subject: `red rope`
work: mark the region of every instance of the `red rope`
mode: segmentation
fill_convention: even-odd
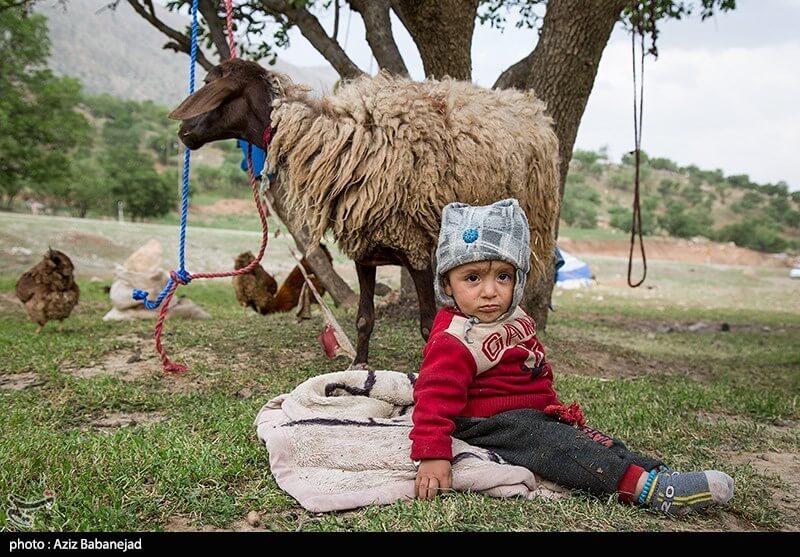
[[[188,276],[189,280],[199,279],[232,277],[248,273],[256,267],[260,262],[267,246],[269,233],[266,213],[259,196],[258,185],[253,169],[251,152],[248,152],[248,171],[250,183],[262,226],[262,242],[257,256],[246,266],[238,270],[216,273],[195,273]],[[154,331],[156,349],[160,357],[164,372],[181,373],[186,372],[188,368],[182,364],[174,362],[170,359],[162,345],[161,339],[166,313],[172,298],[179,284],[188,284],[175,271],[171,271],[170,275],[173,280],[173,284],[162,303]]]
[[[224,0],[226,11],[226,18],[228,38],[230,54],[230,58],[237,58],[237,51],[234,38],[233,31],[233,19],[232,15],[233,11],[232,0]]]

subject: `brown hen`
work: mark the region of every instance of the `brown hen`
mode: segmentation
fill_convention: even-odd
[[[79,299],[80,290],[74,279],[74,265],[68,256],[61,251],[49,249],[40,262],[21,276],[18,280],[16,286],[16,295],[23,303],[32,321],[40,325],[35,332],[39,333],[47,322],[53,320],[61,321],[69,316]]]
[[[261,265],[257,264],[249,273],[233,276],[233,285],[237,300],[244,307],[248,307],[262,314],[274,313],[275,295],[278,289],[277,283],[273,277],[265,271]],[[235,270],[242,269],[255,259],[254,255],[250,251],[240,254],[235,261]]]

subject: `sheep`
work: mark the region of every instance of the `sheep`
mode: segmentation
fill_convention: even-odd
[[[182,102],[169,116],[182,121],[178,137],[192,150],[212,141],[231,138],[246,140],[268,151],[268,167],[285,189],[291,215],[308,226],[314,246],[330,228],[342,252],[355,261],[360,289],[357,323],[358,339],[354,364],[367,364],[369,339],[374,326],[375,266],[389,264],[406,266],[413,278],[420,304],[420,331],[426,340],[435,314],[432,265],[443,206],[454,201],[483,205],[505,198],[517,198],[528,216],[531,227],[533,269],[541,274],[553,258],[559,202],[558,142],[544,104],[530,92],[484,89],[469,83],[449,79],[415,82],[383,72],[373,77],[363,76],[341,86],[336,93],[319,99],[309,96],[307,87],[295,84],[286,75],[268,71],[255,63],[233,58],[211,69],[203,87]]]

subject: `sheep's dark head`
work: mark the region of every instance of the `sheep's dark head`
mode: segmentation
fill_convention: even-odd
[[[179,138],[190,149],[197,149],[209,142],[226,139],[242,139],[264,148],[262,136],[265,129],[269,124],[275,92],[274,88],[277,81],[272,74],[255,62],[232,58],[211,69],[205,77],[205,85],[187,98],[169,114],[170,118],[182,121],[179,131]]]

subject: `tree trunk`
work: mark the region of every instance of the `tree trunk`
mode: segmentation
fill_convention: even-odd
[[[471,70],[471,46],[478,4],[478,0],[397,0],[394,5],[396,13],[413,38],[421,56],[426,76],[440,79],[446,76],[462,80],[470,81],[472,77]]]
[[[549,0],[541,34],[530,61],[530,73],[527,80],[527,87],[535,92],[538,97],[547,103],[548,113],[555,119],[555,131],[559,141],[560,171],[560,198],[563,198],[565,181],[579,125],[594,83],[602,54],[615,24],[629,0]],[[531,280],[527,286],[524,304],[536,321],[539,330],[545,330],[554,283],[552,267],[547,276],[537,280]]]
[[[269,187],[273,198],[272,205],[277,215],[285,225],[294,239],[297,246],[303,254],[316,275],[331,295],[337,307],[350,307],[358,304],[358,297],[344,280],[338,275],[322,250],[309,246],[310,234],[305,226],[298,227],[288,215],[285,203],[286,195],[285,191],[277,181],[273,181]]]

